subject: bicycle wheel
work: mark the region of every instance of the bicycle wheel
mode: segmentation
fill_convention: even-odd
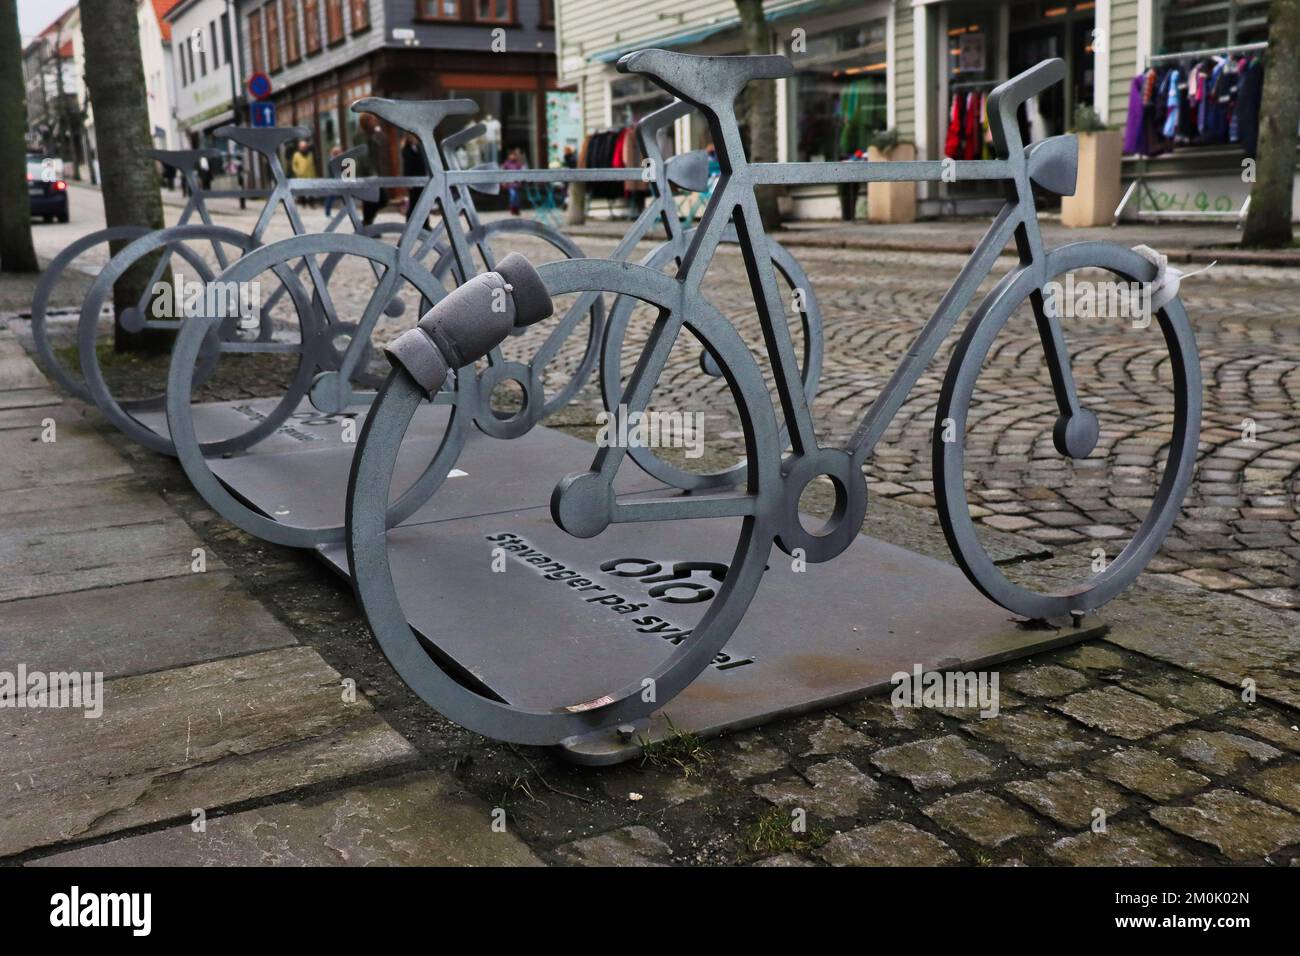
[[[115,242],[132,241],[152,231],[146,227],[124,226],[103,229],[77,239],[52,260],[42,275],[34,292],[31,317],[31,327],[36,353],[44,370],[69,394],[88,403],[94,401],[83,379],[60,361],[50,340],[47,324],[49,299],[55,287],[63,278],[65,270],[82,255],[98,246]],[[101,254],[106,261],[112,258],[111,249],[106,248]]]
[[[784,280],[790,290],[800,290],[790,300],[796,305],[802,333],[803,354],[800,368],[804,391],[811,406],[820,381],[823,353],[822,323],[820,310],[812,284],[799,262],[783,245],[768,239],[772,261],[778,276]],[[740,461],[716,472],[707,473],[687,470],[659,456],[650,445],[639,445],[629,449],[630,456],[643,471],[668,485],[686,490],[709,490],[742,484],[745,476],[745,461]],[[619,298],[611,307],[601,351],[600,382],[606,411],[616,408],[623,392],[622,356],[636,303],[631,298]],[[658,271],[668,266],[674,257],[674,250],[666,242],[646,256],[640,263]],[[700,365],[705,374],[716,376],[718,371],[702,354]],[[732,244],[739,243],[733,228],[728,228],[723,241]],[[684,236],[684,243],[689,244],[693,229]]]
[[[517,346],[503,346],[502,351],[517,356],[496,364],[489,372],[492,378],[488,392],[511,380],[525,393],[526,399],[519,408],[504,408],[489,401],[494,414],[480,418],[480,428],[494,437],[513,438],[523,434],[540,421],[569,403],[589,378],[595,366],[605,325],[604,297],[587,291],[567,308],[558,323],[548,322],[526,331]],[[484,244],[497,259],[509,251],[522,251],[531,258],[535,258],[533,250],[492,250],[493,237],[531,238],[551,246],[567,259],[582,259],[586,256],[574,241],[550,226],[529,219],[501,219],[479,226],[467,233],[466,242],[473,249]],[[568,365],[559,373],[564,383],[551,395],[547,397],[544,378],[548,367],[557,358],[564,358]],[[562,353],[574,329],[589,314],[586,342],[577,356],[573,350]],[[444,285],[455,260],[449,249],[434,265],[433,273]],[[546,336],[538,345],[537,336]]]
[[[211,244],[222,243],[243,252],[255,246],[252,238],[238,231],[219,226],[189,225],[147,233],[124,248],[100,273],[84,301],[78,327],[78,354],[85,383],[97,407],[119,430],[143,446],[167,456],[176,454],[171,439],[133,416],[132,411],[157,407],[160,399],[151,397],[128,401],[117,398],[108,385],[97,349],[98,319],[103,304],[118,279],[135,264],[162,250],[168,255],[181,257],[196,273],[198,286],[207,290],[214,278],[204,257],[187,242]],[[200,382],[209,377],[219,357],[215,341],[218,336],[234,339],[240,338],[233,323],[227,318],[218,330],[213,328],[196,355],[195,379]],[[268,419],[260,421],[241,434],[226,437],[218,447],[226,452],[258,441],[281,424]],[[310,300],[302,293],[300,285],[288,270],[278,276],[278,284],[289,289],[300,321],[313,328],[314,324]],[[141,315],[141,328],[174,329],[185,326],[186,318],[153,318]],[[272,330],[265,314],[260,317],[255,341],[269,345]],[[307,387],[300,362],[299,379],[289,389],[301,391]]]
[[[217,443],[200,443],[192,410],[195,368],[204,341],[221,324],[218,317],[192,317],[182,327],[174,347],[167,391],[167,419],[177,457],[194,487],[215,511],[247,532],[274,543],[304,548],[343,540],[343,525],[295,524],[282,514],[280,521],[231,494],[210,467],[209,458],[229,452],[247,450],[252,443],[241,440],[236,448]],[[339,278],[353,288],[372,263],[381,268],[381,276],[367,296],[358,320],[348,323],[348,337],[370,333],[385,305],[409,286],[414,295],[436,303],[446,293],[429,272],[419,265],[401,258],[397,248],[379,240],[355,234],[327,233],[293,237],[255,249],[230,266],[216,281],[228,283],[252,283],[265,273],[294,275],[292,263],[308,257],[322,258],[335,255],[339,266],[350,260],[355,268],[365,261],[366,270]],[[399,523],[420,507],[445,480],[465,440],[467,415],[458,414],[462,393],[458,390],[439,392],[437,403],[452,405],[450,418],[433,452],[420,458],[428,464],[389,509],[390,520]],[[296,350],[301,352],[301,373],[270,419],[281,425],[309,391],[314,396],[327,378],[339,373],[334,329],[327,322],[307,328]],[[218,351],[243,351],[243,344],[219,341]],[[341,504],[344,490],[341,482],[336,494]],[[305,289],[294,298],[309,299]],[[258,440],[270,433],[263,429]]]
[[[1099,607],[1131,583],[1157,551],[1178,514],[1194,470],[1201,415],[1201,378],[1195,340],[1182,304],[1176,298],[1153,316],[1149,328],[1121,313],[1133,311],[1121,296],[1154,278],[1154,266],[1133,251],[1107,242],[1079,242],[1047,252],[1045,276],[1076,292],[1069,303],[1048,282],[1039,287],[1032,267],[1022,268],[1000,284],[979,307],[956,346],[941,390],[933,442],[933,474],[940,519],[952,553],[973,584],[990,599],[1015,613],[1047,620]],[[1074,343],[1071,370],[1081,413],[1071,418],[1061,416],[1037,331],[1044,304],[1039,288],[1052,289],[1055,302],[1074,314],[1081,293],[1095,297],[1088,314],[1057,317],[1063,338]],[[998,510],[1039,514],[999,524],[1064,548],[1060,558],[1045,562],[995,562],[976,522]],[[1108,327],[1095,314],[1102,299],[1119,320]],[[1105,455],[1113,451],[1127,458],[1107,477]],[[1024,492],[1045,511],[1021,503]]]
[[[568,510],[576,499],[584,516],[577,531],[561,525],[581,537],[594,537],[612,523],[725,517],[737,538],[720,588],[691,635],[645,674],[632,675],[618,689],[580,704],[557,703],[554,707],[518,706],[479,693],[449,673],[411,628],[400,602],[389,561],[386,507],[397,452],[404,442],[413,414],[424,399],[420,389],[404,371],[395,369],[372,405],[353,462],[348,491],[347,549],[355,590],[370,627],[385,656],[408,685],[431,706],[463,727],[498,739],[527,744],[553,744],[623,722],[644,718],[672,699],[710,664],[739,624],[761,580],[774,537],[768,504],[783,492],[774,413],[766,400],[753,404],[748,397],[767,395],[761,374],[743,341],[722,314],[699,298],[682,314],[671,315],[671,337],[684,325],[716,361],[739,408],[752,461],[747,494],[718,497],[699,496],[650,499],[639,495],[620,502],[596,468],[617,468],[619,449],[600,449],[594,470],[564,479],[552,499],[552,513]],[[630,295],[659,308],[666,317],[681,300],[681,289],[670,277],[634,265],[603,260],[575,260],[546,263],[537,268],[552,296],[590,291]],[[671,341],[644,354],[638,378],[646,395],[652,390]],[[652,681],[657,692],[646,700],[645,681]],[[634,406],[645,398],[640,393],[631,400]],[[576,490],[576,496],[562,495],[562,489]],[[423,635],[436,644],[438,633]],[[455,591],[448,600],[465,599]]]

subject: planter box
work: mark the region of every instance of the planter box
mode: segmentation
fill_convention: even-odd
[[[868,185],[868,220],[873,223],[906,223],[916,221],[916,182],[873,182]],[[910,161],[916,159],[916,147],[912,144],[898,144],[886,154],[874,147],[868,148],[868,162],[899,161]]]
[[[1122,130],[1107,130],[1101,132],[1077,134],[1079,147],[1077,184],[1074,195],[1062,197],[1061,222],[1069,227],[1086,227],[1110,224],[1121,198]]]

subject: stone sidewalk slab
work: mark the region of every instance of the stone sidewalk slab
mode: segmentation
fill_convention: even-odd
[[[421,772],[398,778],[346,789],[320,797],[259,808],[206,820],[206,832],[198,833],[188,824],[55,854],[27,864],[35,866],[536,866],[543,864],[514,833],[493,831],[491,806],[463,790],[451,776],[434,772]]]
[[[29,487],[0,496],[0,602],[192,574],[193,550],[202,544],[186,523],[169,511],[155,493],[141,490],[131,482],[117,481],[77,486],[65,495],[62,488]],[[222,567],[216,555],[205,551],[208,571]]]
[[[51,387],[33,387],[31,388],[9,389],[0,390],[0,409],[6,410],[56,405],[63,403],[63,396]]]
[[[222,807],[395,764],[414,756],[414,748],[377,715],[363,697],[345,702],[341,676],[310,648],[292,647],[104,683],[103,716],[89,719],[82,710],[0,708],[0,735],[4,740],[5,763],[0,770],[0,857],[167,820],[190,821],[196,808],[209,813]]]
[[[98,481],[132,473],[129,464],[103,440],[83,418],[66,413],[67,417],[56,415],[55,441],[42,442],[39,420],[25,427],[0,430],[0,491],[16,489]]]
[[[13,671],[20,661],[31,671],[97,671],[109,678],[156,671],[296,644],[292,634],[259,603],[247,595],[227,570],[212,570],[180,580],[166,579],[11,601],[0,615],[0,670]]]
[[[39,368],[28,355],[11,331],[6,328],[0,332],[0,390],[45,388],[50,384]]]
[[[70,420],[68,414],[60,404],[47,403],[40,405],[23,405],[4,408],[0,406],[0,430],[29,429],[38,436],[46,418],[56,421],[56,426]],[[0,395],[25,394],[44,391],[39,389],[29,389],[16,392],[0,392]]]

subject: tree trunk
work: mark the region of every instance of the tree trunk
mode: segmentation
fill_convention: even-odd
[[[165,226],[157,164],[144,152],[152,147],[147,108],[147,95],[141,56],[135,0],[83,0],[80,4],[85,52],[86,80],[94,116],[106,223],[109,227],[132,225],[158,230]],[[149,329],[134,334],[121,327],[120,316],[125,309],[141,303],[149,292],[148,282],[157,257],[143,258],[120,278],[114,289],[115,315],[119,317],[115,330],[115,348],[161,350],[169,349],[173,336],[170,332]],[[114,243],[111,250],[115,253],[127,243]]]
[[[748,106],[747,124],[749,133],[749,162],[773,162],[777,161],[776,89],[774,80],[752,80],[745,89]],[[734,0],[739,14],[746,52],[752,54],[767,54],[772,53],[768,30],[763,10],[763,0]],[[776,187],[760,187],[756,193],[761,218],[765,229],[770,231],[780,227],[779,193]]]
[[[32,272],[40,270],[34,249],[31,232],[30,205],[26,180],[26,151],[25,134],[27,127],[25,87],[22,69],[22,50],[18,25],[16,0],[0,0],[0,272]]]
[[[1242,246],[1263,247],[1290,246],[1293,241],[1292,217],[1293,187],[1296,168],[1297,126],[1300,121],[1300,0],[1272,0],[1269,15],[1269,39],[1260,112],[1256,174],[1241,242]]]

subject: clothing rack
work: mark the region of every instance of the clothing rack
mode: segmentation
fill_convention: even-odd
[[[1191,59],[1195,60],[1218,55],[1227,56],[1234,53],[1252,52],[1265,50],[1269,44],[1265,41],[1252,43],[1223,46],[1167,54],[1149,55],[1145,58],[1146,68],[1161,63]]]
[[[1204,59],[1216,56],[1226,57],[1236,53],[1261,52],[1268,48],[1268,41],[1220,46],[1166,54],[1146,55],[1144,71],[1162,63]],[[1232,221],[1240,228],[1249,209],[1251,198],[1249,194],[1239,209],[1224,211],[1202,210],[1158,211],[1154,209],[1147,211],[1142,211],[1140,195],[1135,218],[1156,221],[1162,218],[1193,219],[1226,219]],[[1143,159],[1144,169],[1137,173],[1113,214],[1112,227],[1119,223],[1121,215],[1134,196],[1140,193],[1145,194],[1155,207],[1154,195],[1144,176],[1145,164],[1148,160]]]

